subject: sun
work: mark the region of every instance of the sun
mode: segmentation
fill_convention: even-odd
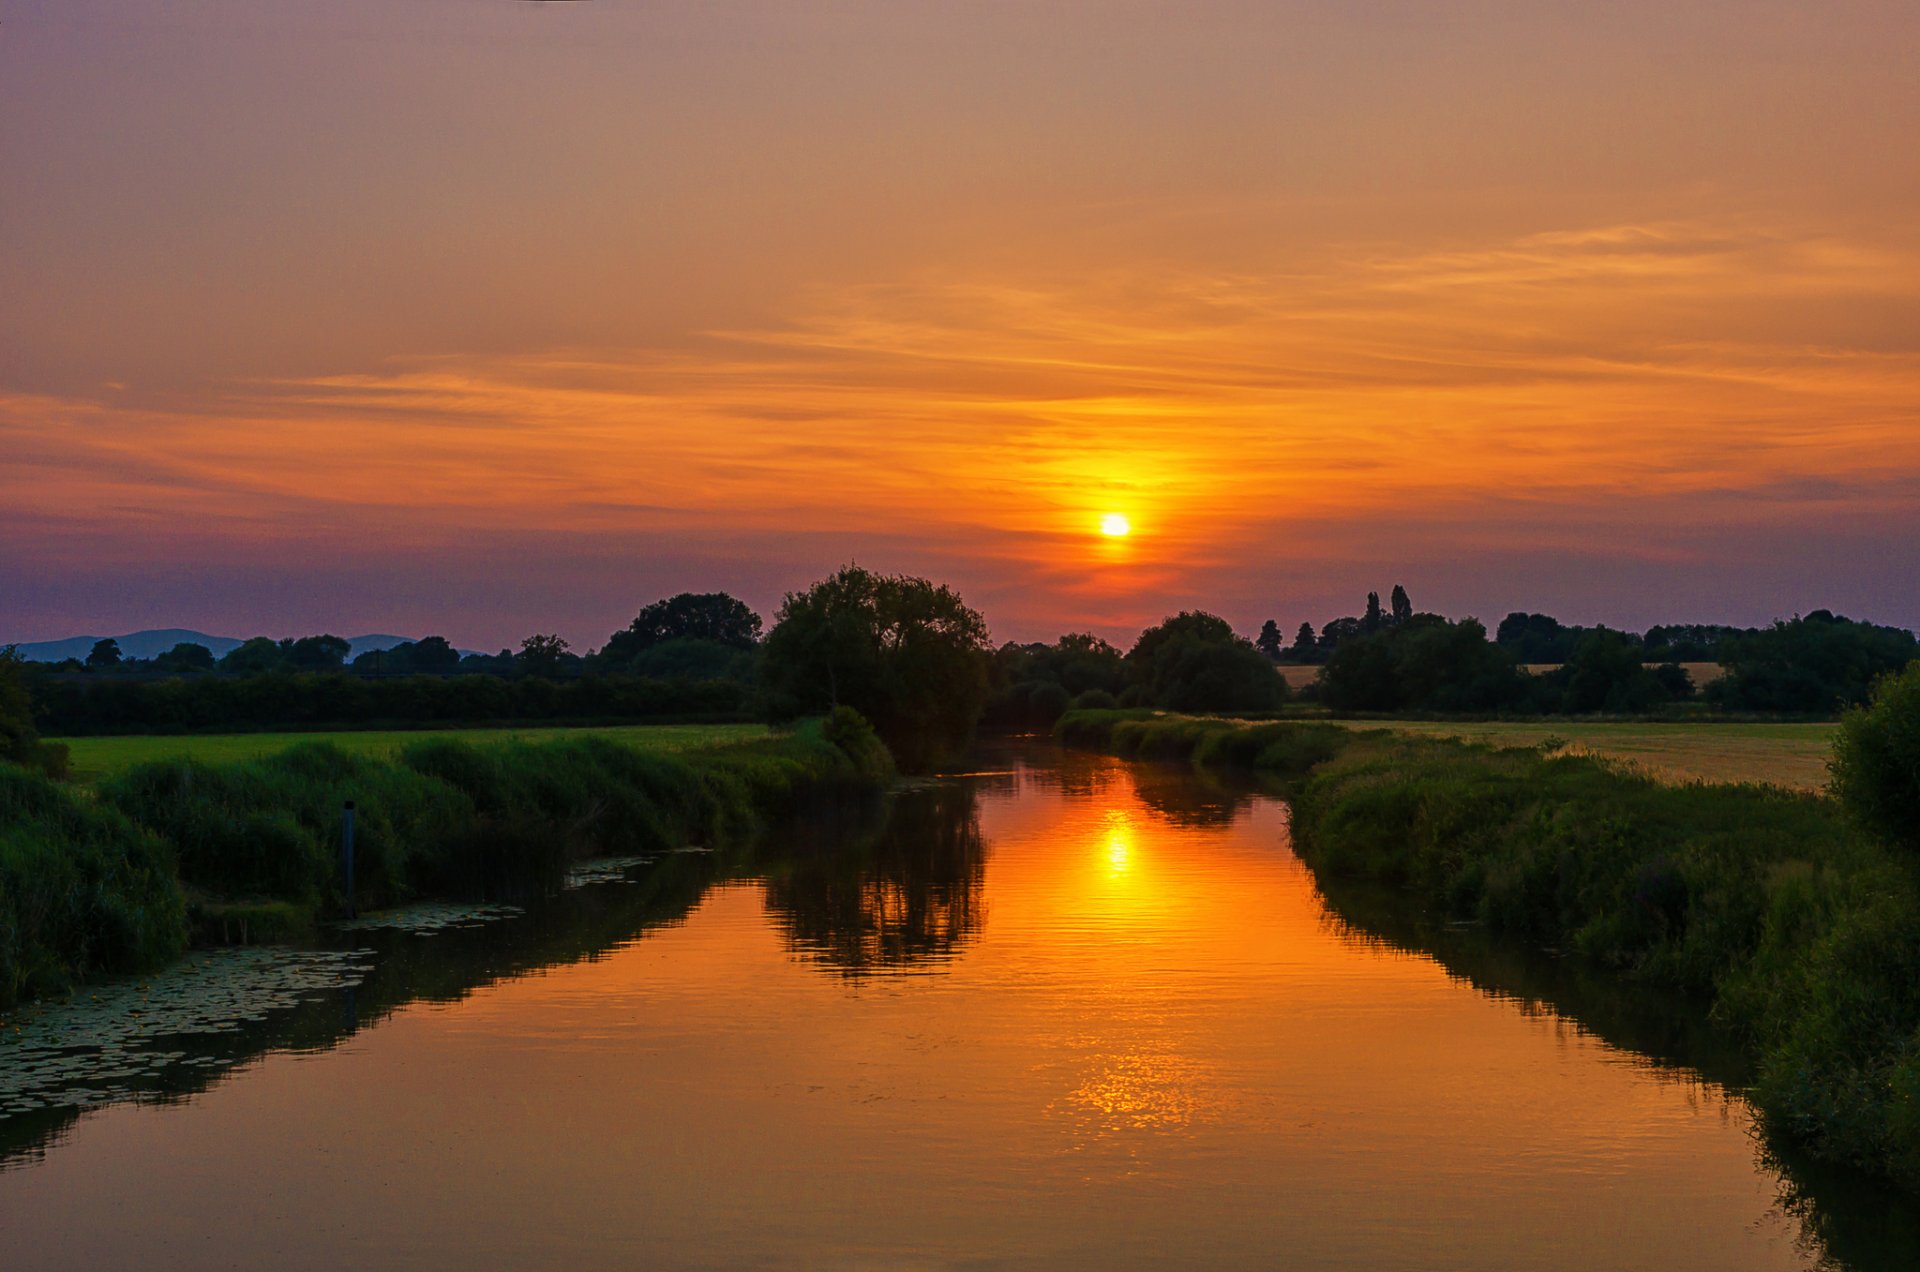
[[[1131,526],[1127,517],[1117,513],[1108,513],[1101,518],[1100,529],[1102,534],[1111,537],[1124,537],[1130,534]]]

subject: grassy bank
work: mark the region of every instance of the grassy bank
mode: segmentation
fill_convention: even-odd
[[[91,783],[148,762],[187,759],[215,764],[260,759],[307,742],[324,742],[350,754],[391,761],[404,748],[428,740],[451,740],[484,747],[507,743],[549,742],[598,737],[646,751],[676,751],[771,737],[770,728],[759,724],[620,725],[589,728],[558,727],[280,732],[69,737],[56,740],[69,748],[70,773],[74,780]]]
[[[1411,892],[1454,917],[1476,920],[1495,932],[1580,957],[1624,976],[1689,992],[1742,1039],[1754,1058],[1754,1099],[1775,1131],[1831,1160],[1859,1165],[1920,1191],[1920,884],[1910,863],[1850,826],[1832,800],[1759,785],[1667,785],[1594,758],[1320,724],[1259,723],[1071,712],[1056,730],[1066,743],[1120,754],[1237,767],[1280,776],[1292,783],[1295,847],[1323,878],[1368,880]]]
[[[221,764],[186,757],[136,765],[81,792],[5,766],[0,812],[0,1005],[67,986],[92,975],[149,968],[184,950],[191,927],[201,939],[271,939],[347,907],[371,908],[425,896],[496,897],[545,892],[557,887],[568,862],[588,856],[642,854],[736,835],[816,794],[877,787],[891,775],[891,759],[856,716],[806,724],[788,734],[669,752],[636,747],[602,736],[485,744],[418,735],[390,755],[356,754],[329,742],[307,742],[264,757]],[[356,803],[355,895],[345,896],[338,850],[342,804]]]

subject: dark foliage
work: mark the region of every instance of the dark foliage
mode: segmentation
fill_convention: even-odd
[[[1527,683],[1509,655],[1487,640],[1484,626],[1471,618],[1455,624],[1437,615],[1416,615],[1406,621],[1389,625],[1375,634],[1345,641],[1334,651],[1320,674],[1319,699],[1336,710],[1366,712],[1421,711],[1444,712],[1486,712],[1513,708],[1527,698]]]
[[[1920,852],[1920,663],[1913,663],[1901,674],[1879,680],[1866,707],[1848,712],[1836,742],[1832,766],[1832,792],[1861,825],[1884,840],[1911,852]]]
[[[1864,703],[1874,682],[1883,675],[1899,671],[1920,655],[1913,633],[1904,630],[1856,622],[1821,609],[1798,619],[1775,623],[1772,627],[1724,641],[1720,660],[1728,673],[1709,687],[1708,696],[1718,704],[1738,710],[1823,714]]]
[[[1125,658],[1129,676],[1146,704],[1180,711],[1268,711],[1281,706],[1287,695],[1286,685],[1267,658],[1236,633],[1224,619],[1204,612],[1187,610],[1145,630]]]
[[[614,721],[745,718],[752,708],[750,687],[735,681],[662,681],[622,675],[586,676],[562,681],[482,675],[370,677],[334,672],[305,675],[287,673],[157,679],[51,678],[35,697],[39,728],[51,734],[166,733],[318,727],[469,724],[550,721]]]
[[[55,779],[66,775],[68,750],[60,744],[43,742],[35,725],[33,700],[28,689],[28,665],[19,660],[12,645],[0,650],[0,761],[35,770]]]
[[[1004,644],[992,656],[990,670],[991,692],[983,714],[983,722],[1001,728],[1048,728],[1064,709],[1064,704],[1088,693],[1104,693],[1115,697],[1127,687],[1127,667],[1119,650],[1095,635],[1081,633],[1064,635],[1054,643]]]
[[[868,718],[904,769],[922,772],[959,756],[970,741],[988,695],[989,644],[985,620],[950,589],[917,577],[880,575],[852,564],[806,590],[787,595],[762,653],[762,673],[775,713],[785,716],[815,713],[840,705],[854,706]]]
[[[637,656],[660,645],[676,642],[697,642],[735,652],[752,652],[761,641],[762,619],[745,604],[727,593],[683,593],[646,605],[627,628],[613,634],[595,657],[600,664],[610,669],[638,670],[633,665]]]

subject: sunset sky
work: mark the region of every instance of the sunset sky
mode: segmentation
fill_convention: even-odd
[[[1120,641],[1173,609],[1207,607],[1239,625],[1321,623],[1402,581],[1420,607],[1495,621],[1512,608],[1635,627],[1662,620],[1758,622],[1823,606],[1908,627],[1920,621],[1920,4],[1281,0],[665,3],[636,0],[0,0],[0,642],[181,625],[225,634],[392,631],[494,649],[540,629],[595,647],[648,601],[679,590],[731,590],[770,616],[781,595],[849,561],[951,581],[1006,640],[1091,628]]]

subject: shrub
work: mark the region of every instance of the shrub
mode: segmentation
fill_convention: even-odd
[[[118,814],[63,789],[42,776],[0,762],[0,1007],[29,996],[58,991],[90,975],[138,971],[160,964],[186,948],[185,908],[166,844]]]
[[[1889,842],[1920,852],[1920,662],[1899,674],[1885,677],[1876,684],[1869,706],[1849,712],[1843,719],[1831,765],[1833,793],[1861,825]]]

